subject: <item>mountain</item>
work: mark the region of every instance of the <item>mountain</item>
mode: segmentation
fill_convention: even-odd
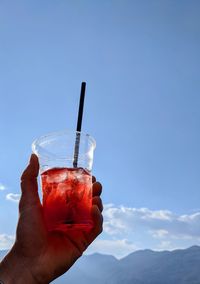
[[[77,261],[77,262],[67,273],[56,280],[52,283],[59,284],[69,283],[72,284],[77,284],[81,283],[88,284],[146,284],[200,284],[200,246],[194,246],[187,249],[170,251],[161,251],[161,252],[149,250],[141,250],[134,252],[122,259],[118,260],[112,256],[103,255],[97,254],[86,256]]]
[[[102,279],[106,279],[109,278],[110,272],[115,270],[119,268],[119,260],[117,260],[114,256],[95,253],[91,255],[87,256],[82,256],[69,271],[62,276],[58,279],[52,283],[59,284],[69,283],[72,284],[78,283],[85,284],[93,283],[98,284],[102,284]]]
[[[200,247],[195,246],[185,250],[176,250],[171,252],[167,251],[157,252],[149,250],[139,251],[131,254],[120,261],[121,265],[121,270],[115,273],[115,279],[110,282],[111,284],[126,283],[126,284],[133,283],[133,279],[135,278],[141,282],[138,283],[145,284],[200,284]]]
[[[113,256],[109,255],[95,254],[81,257],[69,271],[59,278],[52,282],[56,284],[64,284],[68,283],[73,284],[131,284],[200,284],[200,246],[194,246],[187,249],[170,251],[160,251],[160,252],[149,250],[141,250],[134,252],[120,260],[117,259]],[[0,260],[6,252],[7,251],[0,251]]]

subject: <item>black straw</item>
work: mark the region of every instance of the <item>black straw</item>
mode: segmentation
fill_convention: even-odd
[[[81,87],[80,99],[79,103],[79,107],[78,118],[76,132],[77,130],[76,135],[75,145],[74,156],[73,167],[76,168],[77,168],[78,162],[79,148],[80,142],[80,138],[82,122],[83,113],[84,103],[85,94],[86,84],[85,82],[82,82]]]

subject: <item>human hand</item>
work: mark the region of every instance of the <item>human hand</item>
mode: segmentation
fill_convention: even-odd
[[[16,240],[14,245],[7,257],[5,258],[4,265],[15,262],[16,268],[17,271],[16,261],[19,265],[19,271],[23,271],[24,275],[20,275],[22,282],[20,282],[13,276],[14,283],[37,283],[44,284],[52,281],[67,271],[82,254],[88,246],[102,231],[102,225],[103,219],[101,213],[103,209],[102,203],[100,198],[101,190],[101,184],[93,180],[93,198],[92,215],[94,226],[90,232],[78,230],[70,230],[65,234],[57,232],[48,232],[44,222],[42,206],[39,197],[37,179],[39,168],[37,156],[33,154],[31,157],[30,162],[28,166],[22,175],[21,180],[21,187],[22,193],[19,205],[19,218],[16,235]],[[0,280],[1,276],[1,268],[0,271]],[[7,283],[13,283],[8,281]]]

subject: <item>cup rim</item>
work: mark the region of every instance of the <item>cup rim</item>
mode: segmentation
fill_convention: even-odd
[[[76,131],[68,129],[66,129],[64,130],[51,132],[41,136],[40,137],[35,139],[32,143],[31,147],[33,152],[34,153],[38,155],[37,151],[36,149],[38,145],[39,147],[44,139],[45,142],[45,139],[50,138],[55,136],[56,137],[72,133],[75,134],[75,133],[78,134],[85,135],[83,136],[88,137],[89,141],[91,144],[93,148],[93,151],[96,147],[96,142],[94,138],[89,134],[81,131]],[[87,154],[86,152],[84,155]],[[75,144],[75,141],[74,142]]]

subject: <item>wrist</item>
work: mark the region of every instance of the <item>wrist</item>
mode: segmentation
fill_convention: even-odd
[[[12,248],[10,252],[6,255],[0,264],[0,283],[3,282],[3,284],[14,284],[12,283],[18,284],[25,283],[34,284],[38,284],[38,282],[33,277],[30,270],[28,269],[27,264],[25,260],[18,257],[13,248]]]

